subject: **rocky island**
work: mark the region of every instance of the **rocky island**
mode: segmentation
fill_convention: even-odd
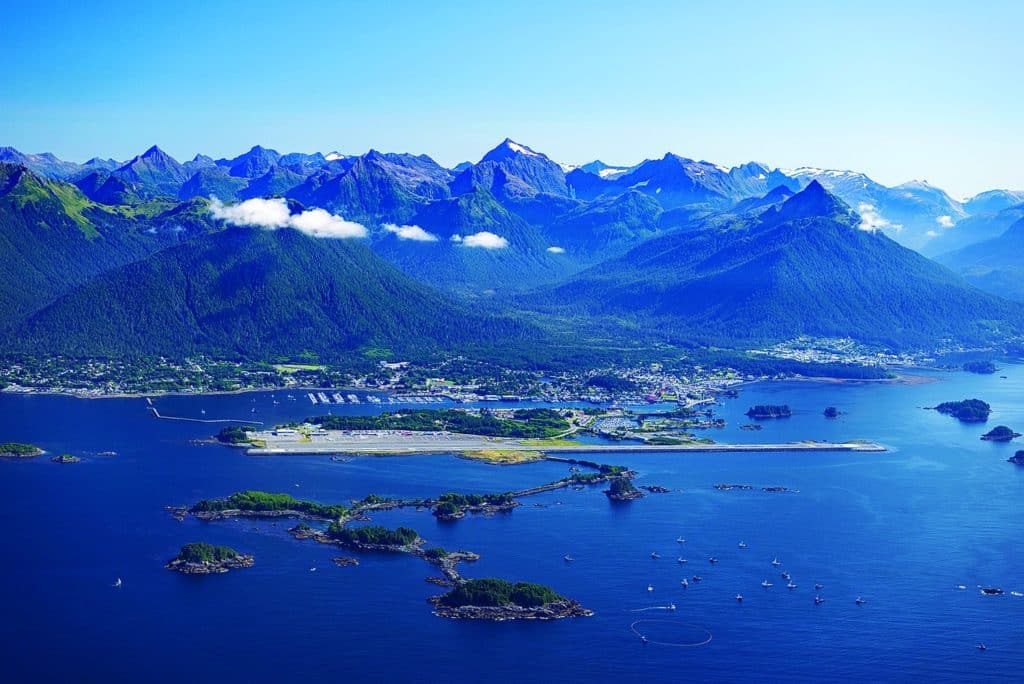
[[[167,563],[166,568],[185,574],[200,575],[225,573],[232,569],[253,567],[254,563],[254,556],[240,554],[232,548],[224,546],[216,546],[203,542],[197,542],[184,545],[177,556]]]
[[[986,441],[1007,442],[1021,436],[1021,434],[1017,433],[1007,426],[999,425],[983,435],[979,438]]]
[[[1014,456],[1011,456],[1008,460],[1008,462],[1018,465],[1024,465],[1024,450],[1016,452]]]
[[[788,405],[757,405],[750,408],[746,413],[747,417],[756,420],[786,418],[791,417],[792,411]]]
[[[78,463],[81,461],[81,458],[70,454],[62,454],[53,456],[50,460],[55,463],[67,464]]]
[[[0,443],[0,458],[31,458],[41,455],[45,452],[35,445],[15,442],[10,442],[6,443]]]
[[[582,607],[578,602],[562,597],[546,586],[524,582],[514,583],[494,578],[462,580],[449,593],[427,599],[434,607],[435,615],[456,619],[481,619],[499,621],[522,619],[535,619],[544,620],[593,615],[592,611]]]
[[[611,480],[608,490],[604,492],[609,499],[613,501],[630,501],[644,497],[644,493],[637,489],[627,477],[618,477]]]
[[[968,400],[944,402],[933,408],[940,413],[952,416],[965,423],[975,423],[986,422],[991,412],[991,408],[989,404],[979,399],[966,399]]]
[[[823,415],[827,418],[834,418],[838,417],[839,413],[838,408],[831,406],[824,408]]]

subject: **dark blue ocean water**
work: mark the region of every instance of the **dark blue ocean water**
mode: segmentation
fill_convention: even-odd
[[[612,506],[598,489],[558,492],[530,499],[509,515],[439,524],[427,513],[408,511],[378,515],[378,523],[412,525],[433,544],[478,551],[483,559],[462,569],[467,577],[494,576],[546,583],[597,611],[593,618],[541,623],[480,624],[432,617],[425,599],[439,589],[422,581],[433,569],[410,557],[364,556],[360,567],[334,567],[336,549],[290,539],[282,525],[241,520],[224,523],[176,522],[162,508],[254,487],[333,503],[374,493],[396,496],[513,489],[562,477],[565,467],[550,463],[500,468],[444,456],[362,457],[340,464],[323,457],[251,457],[233,449],[189,444],[216,427],[152,419],[141,399],[79,400],[65,397],[0,395],[0,440],[35,442],[51,452],[69,451],[85,458],[78,465],[57,465],[44,459],[0,463],[0,516],[4,531],[0,583],[0,681],[284,681],[355,677],[368,681],[658,679],[836,681],[1013,679],[1024,666],[1024,597],[981,597],[977,584],[1024,591],[1024,469],[1005,463],[1015,446],[981,442],[981,431],[919,407],[977,395],[995,407],[989,423],[1024,428],[1024,366],[1010,366],[994,377],[951,373],[930,384],[852,385],[794,382],[755,384],[718,409],[730,427],[707,434],[721,441],[871,438],[892,447],[888,454],[658,454],[606,457],[640,471],[639,484],[660,484],[678,490],[623,506]],[[271,423],[315,413],[300,392],[293,402],[263,394],[158,398],[154,403],[167,415],[253,418]],[[183,577],[161,567],[183,543],[198,540],[227,544],[256,556],[256,567],[215,577]],[[745,409],[756,403],[789,403],[797,414],[757,432],[740,431]],[[653,640],[693,640],[708,630],[714,639],[701,649],[643,645],[628,627],[640,618],[675,621],[645,625]],[[713,490],[717,481],[799,488],[798,494]],[[770,561],[776,555],[800,587],[790,592]],[[820,415],[827,404],[845,413],[832,422]],[[813,583],[821,582],[826,603],[815,607]],[[705,580],[684,590],[679,581],[696,573]],[[674,602],[678,611],[631,612]],[[366,404],[346,410],[381,410]]]

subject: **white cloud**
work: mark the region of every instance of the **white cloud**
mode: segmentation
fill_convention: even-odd
[[[861,203],[858,207],[858,212],[861,217],[860,229],[871,232],[886,229],[891,229],[897,232],[901,231],[903,226],[899,224],[894,224],[880,214],[874,205],[866,203]]]
[[[291,217],[289,225],[294,228],[315,237],[334,238],[351,238],[366,237],[367,229],[359,223],[348,221],[339,216],[330,213],[323,209],[316,208]]]
[[[954,227],[954,222],[951,216],[947,215],[937,216],[936,221],[940,227],[948,229]]]
[[[546,251],[550,253],[557,254],[562,254],[566,251],[564,248],[557,246],[549,246]]]
[[[438,240],[437,236],[416,225],[405,225],[385,224],[382,226],[385,231],[396,235],[399,239],[423,242],[434,242]]]
[[[319,208],[308,210],[296,215],[291,215],[285,200],[281,198],[269,199],[252,199],[233,205],[225,205],[214,196],[211,200],[210,210],[214,217],[234,225],[260,227],[266,229],[276,229],[290,227],[315,237],[330,238],[343,238],[366,237],[367,231],[363,225],[353,222]]]
[[[460,234],[454,234],[450,236],[450,240],[453,242],[458,243],[462,242],[463,238]]]
[[[934,230],[930,230],[926,232],[926,236],[931,239],[931,238],[935,238],[939,236],[941,234],[940,233]]]
[[[282,199],[252,199],[233,205],[226,206],[214,196],[211,200],[210,210],[214,217],[235,225],[244,226],[256,226],[269,229],[285,227],[289,224],[290,214],[286,202]]]
[[[474,234],[465,236],[462,240],[464,246],[469,247],[477,247],[490,250],[502,249],[508,246],[508,241],[504,238],[488,231],[481,231]]]

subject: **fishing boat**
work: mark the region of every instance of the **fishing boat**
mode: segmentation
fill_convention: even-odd
[[[120,588],[122,585],[122,580],[118,576],[112,586],[115,588]]]
[[[781,560],[780,562],[776,556],[771,562],[771,565],[777,567],[781,565]]]
[[[653,592],[653,585],[649,584],[647,588],[648,593],[649,592]]]
[[[820,605],[824,603],[825,599],[821,597],[816,595],[815,600],[814,598],[815,605]]]
[[[689,584],[688,580],[684,578],[680,583],[683,588],[687,588]]]
[[[862,597],[858,596],[855,601],[855,604],[860,605],[862,605],[867,602]]]
[[[737,594],[736,597],[735,596],[737,602],[741,602],[743,601],[743,597],[742,594]]]
[[[738,547],[742,549],[744,549],[748,547],[748,546],[744,541],[740,541],[738,544]]]
[[[574,558],[569,555],[565,555],[564,557],[564,561],[567,562],[573,562],[574,560]]]
[[[787,589],[791,590],[795,589],[799,586],[791,581],[789,581],[786,586]]]
[[[709,563],[714,564],[718,562],[718,559],[715,557],[709,557]]]
[[[774,585],[766,580],[762,580],[761,586],[765,588],[769,588],[773,586]]]
[[[686,541],[686,539],[680,536],[681,537],[677,537],[676,542],[680,544],[687,542]]]
[[[677,563],[680,564],[684,564],[688,563],[688,560],[684,558],[680,557],[677,558]]]
[[[660,555],[656,552],[651,552],[650,556],[652,559],[656,559],[660,558]]]

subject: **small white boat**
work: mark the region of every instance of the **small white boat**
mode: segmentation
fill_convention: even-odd
[[[652,559],[656,559],[660,558],[660,555],[656,552],[651,552],[650,556]]]
[[[820,605],[824,603],[825,599],[821,597],[816,595],[815,600],[814,598],[815,605]]]
[[[680,557],[677,558],[677,563],[680,564],[684,564],[688,563],[688,560],[684,558]]]
[[[670,603],[664,608],[669,611],[674,611],[676,610],[676,606],[674,603]]]
[[[715,557],[709,557],[709,563],[714,564],[718,562],[718,559]]]
[[[681,537],[677,537],[676,542],[680,544],[687,542],[686,541],[686,539],[680,536]]]
[[[648,593],[649,592],[653,592],[653,585],[649,584],[647,588]]]
[[[820,583],[816,583],[814,586],[815,590],[820,590],[824,588],[824,585]]]
[[[862,605],[867,602],[861,597],[859,595],[855,601],[855,604],[860,605]]]
[[[787,572],[783,571],[780,576],[787,581],[791,579],[791,575]]]
[[[771,565],[777,567],[781,565],[781,560],[780,562],[776,556],[771,562]]]
[[[769,588],[773,586],[774,585],[766,580],[763,580],[761,584],[762,588]]]
[[[740,541],[738,545],[739,548],[744,549],[748,547],[748,546],[744,541]]]
[[[645,636],[641,636],[641,641],[642,643],[647,644],[648,642],[648,638]]]
[[[789,581],[786,586],[787,589],[791,590],[795,589],[799,586],[791,581]]]
[[[317,568],[315,567],[311,567],[309,570],[309,572],[316,572],[317,570]]]
[[[962,585],[957,585],[955,588],[959,590],[966,590],[966,585],[964,585],[960,584]]]
[[[984,651],[988,649],[984,643],[979,643],[976,648],[981,651]]]
[[[743,601],[743,597],[742,594],[737,594],[736,597],[735,596],[737,602],[741,602]]]
[[[684,578],[680,583],[682,587],[687,588],[689,584],[688,580]]]
[[[569,555],[565,555],[564,557],[564,561],[567,562],[573,562],[574,560],[574,558]]]
[[[1017,591],[1012,591],[1011,590],[1010,595],[1016,597],[1024,597],[1024,593]]]
[[[118,576],[112,586],[115,588],[120,588],[122,585],[122,580]]]

